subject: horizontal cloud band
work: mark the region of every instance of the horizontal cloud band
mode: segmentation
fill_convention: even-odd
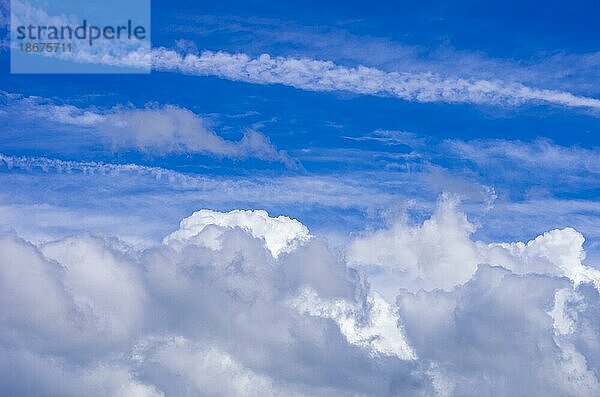
[[[388,72],[365,66],[350,67],[338,65],[333,62],[305,58],[273,57],[266,54],[253,58],[246,54],[233,54],[225,52],[204,51],[199,54],[180,54],[173,50],[162,48],[153,49],[153,69],[160,71],[169,71],[192,75],[216,76],[221,78],[259,84],[281,84],[311,91],[345,91],[354,93],[399,98],[407,101],[512,105],[530,102],[543,102],[561,106],[600,109],[600,99],[580,96],[562,91],[532,88],[522,84],[499,81],[477,80],[458,78],[446,78],[430,73],[414,73]]]

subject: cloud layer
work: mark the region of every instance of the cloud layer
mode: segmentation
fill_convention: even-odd
[[[455,207],[452,200],[443,197],[435,214],[421,225],[396,224],[385,230],[365,232],[344,253],[332,248],[319,237],[308,238],[308,230],[297,221],[284,217],[272,218],[262,211],[236,211],[229,213],[202,210],[183,222],[180,230],[153,247],[138,250],[117,239],[102,239],[86,234],[34,245],[11,233],[0,238],[0,350],[6,359],[0,364],[1,392],[8,395],[225,396],[399,396],[463,396],[533,394],[589,397],[600,392],[597,338],[600,332],[598,312],[600,271],[584,265],[583,236],[572,229],[554,230],[525,243],[484,243],[471,240],[472,225]],[[286,234],[288,243],[285,250],[269,236]]]

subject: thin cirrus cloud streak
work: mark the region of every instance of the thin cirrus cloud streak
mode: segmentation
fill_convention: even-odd
[[[281,84],[305,90],[322,92],[343,91],[359,94],[392,97],[414,102],[432,102],[504,105],[517,105],[527,103],[547,103],[561,106],[600,109],[600,99],[574,95],[568,92],[533,88],[519,83],[485,80],[473,80],[466,78],[446,78],[430,73],[414,73],[388,72],[375,68],[362,66],[350,67],[339,65],[333,62],[306,58],[272,57],[266,53],[255,58],[243,53],[236,54],[220,51],[216,52],[204,51],[197,55],[192,53],[184,54],[165,48],[155,48],[153,52],[153,70],[175,72],[191,75],[214,76],[221,78],[258,84]]]
[[[161,47],[152,49],[152,69],[156,71],[180,73],[185,75],[214,76],[223,79],[265,85],[281,84],[308,91],[321,92],[331,92],[342,91],[356,94],[395,98],[411,102],[512,106],[528,104],[548,104],[565,107],[590,109],[595,111],[600,110],[600,99],[577,95],[564,91],[530,87],[521,83],[498,80],[475,79],[459,77],[446,77],[433,73],[390,72],[360,65],[353,67],[343,66],[330,61],[279,56],[273,57],[268,54],[252,57],[244,53],[233,54],[225,51],[204,51],[199,54],[191,53],[183,54],[171,49]],[[98,58],[88,55],[72,60],[85,63],[101,62],[115,66],[138,67],[137,60],[146,56],[135,56],[129,53],[127,57]]]
[[[366,207],[379,205],[383,202],[388,203],[394,199],[394,195],[379,190],[373,191],[375,183],[367,184],[361,180],[340,182],[336,176],[290,176],[275,178],[258,176],[252,179],[212,177],[204,175],[182,173],[165,168],[130,164],[116,164],[92,161],[72,161],[43,157],[21,156],[11,156],[0,153],[0,167],[8,170],[10,174],[20,170],[26,172],[40,172],[51,175],[68,175],[72,177],[79,175],[93,177],[95,184],[100,183],[99,177],[104,176],[111,177],[126,176],[131,184],[134,179],[144,183],[154,181],[158,184],[163,184],[174,190],[188,191],[193,189],[195,200],[208,199],[213,202],[253,203],[274,204],[295,204],[299,203],[343,208]],[[294,191],[293,196],[287,193]]]
[[[138,67],[146,63],[148,57],[152,56],[152,71],[181,73],[185,75],[214,76],[223,79],[263,85],[272,85],[279,84],[308,91],[321,92],[331,92],[342,91],[356,94],[395,98],[410,102],[513,106],[528,104],[548,104],[565,107],[590,109],[595,111],[600,110],[600,99],[577,95],[564,91],[530,87],[521,83],[498,80],[475,79],[464,77],[444,77],[435,73],[390,72],[360,65],[353,67],[339,65],[331,61],[278,56],[274,57],[264,53],[255,58],[243,53],[230,53],[223,51],[203,51],[199,55],[191,53],[181,54],[174,50],[161,47],[152,49],[151,55],[129,51],[122,57],[113,56],[100,58],[86,53],[81,56],[70,56],[68,60],[84,63],[101,63],[109,65],[127,67]]]
[[[443,143],[450,153],[454,153],[462,158],[472,161],[481,167],[490,166],[499,166],[503,162],[512,162],[516,167],[525,168],[530,172],[553,170],[567,170],[579,173],[588,173],[593,176],[600,174],[600,151],[596,148],[584,148],[576,146],[568,147],[556,145],[548,140],[539,139],[533,142],[527,143],[519,141],[497,140],[484,140],[467,142],[458,140],[449,140]]]
[[[581,95],[594,95],[596,85],[595,78],[600,60],[600,52],[576,53],[553,51],[540,58],[534,54],[528,59],[499,58],[483,52],[457,48],[446,40],[439,46],[431,45],[425,46],[394,41],[385,36],[361,35],[339,26],[308,25],[281,19],[216,15],[179,15],[178,20],[182,22],[169,27],[172,32],[188,36],[192,35],[207,40],[214,38],[221,41],[223,33],[232,40],[234,48],[239,48],[239,43],[252,42],[252,48],[263,48],[262,52],[270,53],[270,48],[276,48],[279,54],[290,53],[309,58],[313,57],[351,64],[416,73],[428,72],[448,76],[469,76],[474,79],[518,81],[531,85],[570,92],[574,90]],[[181,49],[198,49],[191,41],[179,40],[176,46]]]

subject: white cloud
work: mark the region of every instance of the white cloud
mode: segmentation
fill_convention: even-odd
[[[554,292],[563,288],[573,289],[565,280],[546,276],[517,275],[498,267],[480,266],[472,279],[450,291],[445,292],[440,290],[412,292],[403,290],[398,297],[398,306],[407,336],[422,361],[433,363],[433,368],[428,371],[434,379],[443,379],[442,391],[451,390],[453,395],[462,396],[530,394],[576,396],[596,395],[600,391],[600,385],[597,379],[597,367],[593,362],[594,349],[582,349],[569,343],[557,342],[552,318],[546,311],[552,307]],[[586,327],[578,323],[577,328]]]
[[[213,213],[213,224],[227,223],[221,232],[219,247],[207,248],[181,239],[179,251],[164,243],[140,252],[120,241],[106,241],[83,235],[34,246],[10,234],[0,241],[0,298],[3,320],[0,330],[0,349],[11,349],[10,357],[22,364],[12,368],[0,366],[0,378],[16,380],[1,383],[0,393],[14,395],[24,394],[21,384],[31,384],[34,391],[74,395],[78,393],[145,396],[176,395],[186,396],[333,395],[366,387],[378,374],[373,367],[345,384],[332,384],[329,376],[340,377],[347,370],[334,368],[341,355],[366,364],[372,359],[367,347],[348,344],[338,327],[332,328],[328,320],[304,316],[289,305],[288,301],[306,286],[325,299],[335,299],[354,306],[356,315],[368,321],[371,316],[381,325],[380,313],[368,310],[363,286],[356,277],[321,241],[309,240],[294,249],[287,247],[288,253],[275,258],[262,239],[252,233],[261,232],[270,244],[287,244],[268,238],[283,228],[307,239],[307,229],[296,221],[286,218],[268,218],[265,212]],[[384,331],[387,338],[400,331],[394,321],[376,327],[368,336],[376,338]],[[330,375],[320,375],[315,370],[313,360],[329,367]],[[50,374],[65,372],[63,393]],[[210,238],[211,226],[195,232],[199,240]],[[25,367],[39,368],[35,382]],[[316,349],[323,337],[329,347]],[[320,271],[317,278],[305,261]],[[303,356],[308,353],[315,358],[306,361]]]
[[[478,263],[477,245],[469,238],[476,228],[470,224],[464,215],[456,211],[456,200],[447,197],[441,200],[432,218],[417,226],[408,225],[405,219],[397,220],[390,228],[369,233],[354,240],[347,251],[350,263],[357,265],[373,265],[391,269],[398,279],[393,280],[394,288],[428,289],[437,288],[449,289],[470,279],[476,270]]]
[[[245,230],[255,237],[263,239],[267,248],[276,258],[282,253],[289,252],[312,237],[306,227],[296,220],[284,216],[270,217],[266,211],[258,210],[252,211],[236,210],[226,213],[208,210],[201,210],[182,220],[180,224],[180,229],[167,236],[163,241],[167,244],[178,242],[186,244],[197,243],[215,249],[220,249],[219,238],[227,228],[239,227]],[[200,233],[210,225],[219,226],[226,229],[211,229],[211,234]],[[199,236],[207,238],[209,240],[197,240]]]
[[[4,359],[0,363],[0,372],[2,379],[0,390],[4,395],[19,396],[41,396],[58,395],[68,397],[75,397],[83,395],[95,397],[113,396],[122,397],[165,397],[165,394],[158,390],[154,386],[146,384],[135,379],[135,375],[122,366],[106,364],[94,365],[79,367],[52,356],[37,354],[12,348],[0,347],[0,353]],[[23,374],[30,374],[27,378],[27,383],[23,382]]]
[[[181,55],[172,49],[158,48],[153,50],[153,68],[162,71],[170,71],[193,75],[215,76],[236,81],[242,81],[259,84],[281,84],[311,91],[346,91],[359,94],[393,97],[409,101],[420,102],[470,103],[477,104],[512,105],[527,103],[547,103],[561,106],[600,109],[600,99],[578,96],[567,92],[529,87],[522,84],[493,80],[474,80],[466,78],[447,78],[430,73],[388,72],[370,67],[361,66],[349,67],[338,65],[333,62],[304,58],[272,57],[266,53],[254,58],[242,53],[234,54],[223,52],[204,51],[198,55],[191,53]]]
[[[430,103],[435,102],[509,106],[543,103],[558,106],[589,109],[596,111],[600,109],[600,99],[578,95],[565,91],[531,87],[521,83],[502,80],[488,80],[465,77],[448,77],[428,72],[423,73],[387,71],[361,65],[350,67],[323,60],[277,56],[273,57],[268,54],[262,54],[255,58],[243,53],[234,54],[222,51],[203,51],[198,55],[194,53],[181,54],[172,49],[160,47],[149,51],[145,49],[129,51],[107,48],[108,54],[87,52],[66,56],[70,60],[83,63],[100,64],[123,67],[145,68],[151,58],[153,70],[203,76],[214,76],[225,79],[265,85],[280,84],[310,91],[323,92],[343,91],[358,94],[396,98],[411,102]],[[123,56],[113,55],[114,51],[123,52]]]
[[[478,238],[493,241],[525,240],[551,229],[573,227],[585,235],[589,259],[597,257],[600,234],[600,204],[590,197],[580,200],[552,197],[550,193],[529,194],[523,198],[506,196],[513,191],[502,184],[493,188],[477,183],[476,179],[438,168],[426,166],[394,171],[338,172],[316,175],[303,174],[272,177],[269,172],[248,176],[229,176],[179,172],[165,168],[89,161],[67,161],[54,158],[0,155],[0,183],[7,187],[0,195],[0,230],[17,230],[29,239],[40,240],[86,231],[107,235],[117,233],[128,241],[155,242],[177,228],[178,221],[200,207],[229,211],[235,208],[266,208],[270,213],[287,214],[321,228],[320,233],[338,234],[341,241],[348,241],[347,231],[359,232],[366,222],[380,226],[382,210],[393,208],[404,208],[411,213],[432,213],[437,193],[448,190],[462,198],[461,206],[473,222],[482,226],[476,231]],[[571,180],[567,171],[553,174],[553,180],[523,179],[519,182],[527,187],[539,182],[571,193],[594,183],[594,173],[588,173],[591,180]],[[502,171],[485,172],[498,180],[509,178],[500,173],[516,168],[517,164]],[[87,205],[89,196],[98,198]],[[68,185],[70,195],[63,195]]]
[[[554,296],[554,305],[552,309],[549,313],[553,320],[553,324],[556,335],[565,335],[572,334],[574,331],[575,324],[577,320],[577,310],[570,310],[569,306],[573,304],[578,305],[583,304],[583,297],[568,288],[562,288],[564,289],[557,290]]]
[[[75,132],[80,140],[82,134],[100,138],[101,143],[113,150],[127,149],[161,155],[172,153],[201,153],[210,155],[237,159],[256,158],[267,161],[275,161],[283,163],[292,169],[298,167],[298,163],[289,157],[285,151],[277,150],[265,135],[253,129],[243,130],[243,137],[238,141],[226,140],[207,127],[206,122],[202,117],[187,109],[172,105],[157,107],[135,108],[119,105],[107,109],[91,108],[85,109],[66,104],[57,104],[47,98],[35,97],[26,97],[16,94],[2,93],[7,102],[5,108],[13,118],[22,113],[31,121],[40,120],[50,121],[77,128]]]
[[[162,108],[152,109],[122,109],[116,108],[104,115],[97,125],[98,129],[114,148],[132,148],[147,152],[162,153],[182,152],[187,153],[206,153],[218,156],[234,158],[254,157],[259,159],[280,161],[292,167],[297,165],[282,151],[277,151],[265,136],[254,130],[246,130],[243,137],[239,142],[227,141],[207,128],[202,118],[188,110],[174,106],[168,105]]]
[[[113,251],[101,240],[84,235],[77,238],[69,238],[46,244],[40,249],[44,256],[49,259],[60,263],[66,270],[63,275],[62,281],[65,287],[69,292],[79,312],[93,319],[95,331],[105,335],[109,338],[116,340],[127,338],[134,330],[139,328],[144,319],[144,308],[147,299],[139,271],[124,257]]]
[[[497,263],[519,274],[533,273],[548,274],[567,277],[576,285],[583,283],[593,283],[600,291],[600,271],[596,269],[583,265],[582,261],[586,258],[583,248],[584,238],[579,232],[571,228],[566,228],[561,230],[556,229],[545,233],[526,243],[519,242],[509,244],[505,243],[489,244],[488,251],[484,253],[489,263]]]
[[[359,141],[373,141],[382,143],[388,145],[405,145],[414,148],[421,147],[426,143],[426,139],[421,137],[414,133],[406,131],[392,130],[376,130],[367,135],[355,137],[347,136],[345,138],[350,140]]]
[[[258,48],[266,52],[273,51],[288,53],[305,57],[325,57],[341,64],[357,64],[416,73],[429,72],[447,76],[470,76],[476,79],[494,79],[527,82],[536,86],[597,93],[597,70],[600,64],[600,52],[578,53],[567,53],[563,50],[529,54],[522,58],[493,58],[481,51],[463,50],[454,47],[447,37],[439,37],[440,42],[423,45],[402,43],[383,36],[357,34],[352,32],[352,23],[341,26],[301,25],[289,20],[245,17],[233,15],[181,15],[179,24],[171,27],[175,33],[196,34],[197,38],[206,41],[217,37],[222,44],[225,31],[231,39],[224,44],[235,50],[247,48],[252,51]],[[182,39],[180,49],[197,49],[196,44]]]
[[[311,91],[345,91],[359,94],[392,97],[415,102],[431,102],[512,105],[528,103],[546,103],[560,106],[591,109],[597,111],[600,107],[600,99],[578,95],[565,91],[530,87],[520,83],[490,78],[486,79],[456,76],[459,71],[447,62],[440,68],[439,61],[433,61],[429,68],[419,65],[418,70],[450,70],[455,76],[447,77],[439,73],[411,71],[414,67],[404,65],[405,72],[389,71],[361,65],[350,67],[323,60],[279,56],[273,57],[265,53],[254,58],[244,53],[235,54],[223,51],[179,54],[176,50],[162,47],[154,48],[133,46],[121,41],[105,40],[99,44],[76,52],[46,53],[41,55],[62,58],[79,63],[100,64],[122,67],[147,69],[151,63],[153,70],[174,72],[193,75],[214,76],[235,81],[241,81],[258,84],[281,84]],[[51,20],[55,26],[65,25],[69,19],[65,16],[50,16],[43,10],[33,7],[26,2],[16,1],[13,18],[25,17],[26,22],[48,25]],[[477,56],[463,56],[462,65],[468,65],[470,75],[490,75],[473,69],[471,65],[487,68],[499,68],[494,61],[479,60]],[[548,64],[552,68],[557,68],[553,63],[565,56],[558,53]],[[402,48],[402,52],[414,57],[415,48]],[[596,53],[582,58],[595,63]],[[540,80],[544,80],[535,69],[528,71]],[[437,55],[443,58],[447,56],[442,49]],[[521,68],[521,74],[529,74]]]
[[[399,327],[399,319],[389,303],[377,293],[370,294],[367,301],[370,311],[370,318],[365,324],[361,324],[360,314],[363,309],[344,300],[326,301],[321,300],[314,290],[307,288],[302,291],[299,296],[292,301],[291,305],[301,312],[314,316],[333,319],[337,323],[348,342],[369,349],[372,355],[392,355],[404,360],[415,360],[416,356]]]
[[[597,376],[600,364],[594,357],[600,350],[593,338],[600,333],[598,311],[600,296],[594,285],[596,271],[583,263],[582,236],[572,229],[552,231],[527,243],[483,243],[470,240],[473,228],[451,201],[442,200],[437,214],[420,226],[396,226],[359,239],[370,238],[379,278],[353,269],[341,254],[318,237],[308,238],[308,231],[301,223],[285,217],[271,218],[263,211],[200,212],[183,222],[175,250],[171,239],[139,251],[125,242],[82,235],[34,245],[10,234],[0,238],[0,351],[13,365],[0,364],[0,393],[10,395],[28,394],[178,396],[246,396],[269,395],[315,396],[454,395],[462,396],[530,394],[588,396],[600,392]],[[396,282],[396,294],[390,297],[377,293],[384,279]],[[405,266],[409,278],[394,278],[397,266]],[[196,242],[213,241],[218,231],[218,244],[207,246]],[[418,289],[419,284],[430,287],[442,286],[446,289]],[[282,231],[286,238],[270,239]],[[286,255],[276,255],[277,249],[285,249]],[[299,238],[303,244],[290,244]]]
[[[164,188],[169,186],[176,191],[194,190],[194,199],[210,199],[224,202],[269,203],[286,204],[293,203],[314,204],[350,208],[355,206],[366,207],[375,203],[388,202],[398,197],[384,192],[373,193],[377,180],[365,187],[365,181],[369,183],[369,177],[341,181],[338,176],[285,176],[277,178],[258,176],[254,179],[208,177],[203,175],[183,173],[160,167],[143,166],[135,164],[119,164],[89,161],[70,161],[44,157],[12,156],[0,153],[0,165],[10,170],[22,170],[28,172],[42,172],[51,175],[61,174],[71,178],[78,176],[98,182],[100,176],[115,177],[119,176],[128,177],[129,181],[142,179],[146,182],[162,184]],[[288,194],[291,190],[295,194]],[[114,181],[110,183],[114,186]]]
[[[134,347],[134,359],[140,367],[146,366],[154,367],[172,376],[183,378],[190,395],[201,395],[231,397],[244,396],[290,396],[267,376],[257,374],[245,367],[229,354],[216,348],[192,342],[183,337],[173,336],[174,337],[146,338]]]
[[[394,278],[384,283],[383,288],[391,285],[396,292],[400,287],[414,291],[422,288],[428,290],[439,288],[449,290],[470,280],[480,264],[500,265],[516,274],[542,274],[567,278],[573,282],[575,286],[585,283],[591,283],[600,289],[600,271],[583,264],[585,254],[583,249],[584,237],[573,228],[556,229],[545,233],[526,243],[486,243],[472,240],[471,235],[477,228],[468,221],[466,215],[456,210],[457,200],[448,196],[443,196],[438,203],[438,207],[431,218],[416,226],[409,225],[406,220],[401,218],[386,229],[368,232],[354,240],[348,248],[348,259],[353,265],[387,269]]]

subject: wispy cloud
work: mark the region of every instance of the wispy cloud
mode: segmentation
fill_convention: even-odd
[[[324,60],[301,56],[275,56],[265,53],[255,57],[244,52],[210,51],[197,52],[192,48],[186,48],[182,51],[163,47],[153,48],[114,48],[109,46],[100,50],[43,55],[48,56],[59,56],[71,61],[92,64],[101,64],[123,67],[146,68],[151,61],[153,70],[214,77],[257,84],[281,84],[305,90],[322,92],[343,91],[364,95],[391,97],[413,102],[429,103],[433,102],[512,106],[516,105],[542,103],[567,107],[600,110],[600,99],[574,94],[565,90],[537,88],[509,79],[495,78],[470,71],[466,73],[434,66],[427,68],[404,67],[390,71],[357,63],[352,66],[342,65],[330,60]],[[18,2],[26,15],[35,15],[40,22],[51,20],[62,21],[65,16],[49,16],[43,11],[24,3]],[[590,55],[586,58],[588,63],[596,64],[598,55]],[[485,63],[476,59],[465,63],[477,63],[480,70]],[[406,52],[414,58],[415,49],[407,48]],[[559,54],[554,57],[560,60],[566,56]],[[492,65],[497,65],[492,61],[487,61]]]
[[[254,58],[244,53],[237,53],[204,51],[199,54],[189,53],[181,54],[174,50],[163,48],[153,49],[153,66],[154,70],[175,72],[192,75],[216,76],[221,78],[258,84],[281,84],[305,90],[322,92],[343,91],[359,94],[392,97],[415,102],[436,102],[504,105],[516,105],[528,103],[544,103],[562,106],[600,109],[600,99],[580,96],[563,91],[533,88],[522,84],[495,80],[477,80],[466,78],[446,78],[436,74],[428,73],[387,72],[376,68],[362,66],[350,67],[339,65],[333,62],[306,58],[272,57],[266,53]]]
[[[588,148],[577,146],[562,146],[545,139],[540,139],[530,142],[514,140],[492,139],[486,139],[469,141],[457,140],[447,140],[443,142],[438,150],[446,153],[449,158],[455,158],[459,164],[465,165],[485,177],[492,184],[516,191],[520,188],[528,188],[528,194],[536,195],[536,189],[555,193],[560,192],[571,194],[578,192],[585,192],[600,188],[600,150],[594,147]]]
[[[242,139],[238,141],[226,140],[207,127],[206,122],[202,117],[187,109],[172,105],[136,108],[130,106],[118,105],[108,109],[90,108],[81,108],[66,104],[57,104],[47,98],[33,97],[24,97],[19,95],[4,93],[5,104],[0,110],[6,112],[2,117],[12,118],[17,112],[26,115],[26,121],[46,120],[77,128],[77,134],[86,133],[100,137],[102,142],[113,150],[125,149],[160,155],[171,153],[198,153],[237,159],[244,158],[256,158],[262,160],[280,162],[291,168],[296,168],[300,165],[288,156],[285,151],[277,150],[266,136],[252,128],[244,129]]]
[[[412,132],[395,130],[376,130],[369,134],[360,136],[345,136],[344,138],[355,141],[371,141],[393,146],[400,145],[404,145],[413,148],[421,147],[426,143],[426,139]]]
[[[411,102],[514,106],[528,104],[547,104],[567,107],[600,110],[600,99],[578,95],[563,91],[530,87],[521,83],[499,80],[486,80],[467,77],[447,77],[433,73],[389,72],[379,69],[360,65],[352,67],[339,65],[333,62],[315,59],[262,55],[254,58],[244,53],[236,53],[204,51],[199,54],[191,53],[181,54],[175,50],[161,47],[152,50],[152,64],[155,71],[171,72],[201,76],[214,76],[225,79],[264,85],[279,84],[310,91],[323,92],[343,91],[358,94],[396,98]],[[147,55],[131,52],[127,58],[94,56],[77,57],[70,60],[85,63],[100,63],[112,66],[127,67],[144,67]]]
[[[146,68],[151,61],[153,70],[214,77],[257,84],[281,84],[305,90],[322,92],[343,91],[359,94],[398,98],[407,101],[427,103],[432,102],[501,105],[519,105],[529,103],[543,103],[568,107],[600,110],[600,99],[577,95],[566,91],[538,88],[507,80],[446,75],[438,73],[406,71],[388,71],[359,64],[352,66],[341,65],[331,61],[306,57],[274,56],[264,53],[255,57],[242,52],[238,53],[205,51],[198,53],[194,50],[181,53],[173,49],[162,47],[152,49],[146,48],[113,48],[109,46],[101,50],[54,54],[43,54],[47,56],[58,56],[76,62],[138,68]],[[44,11],[19,2],[24,9],[19,12],[29,15],[35,15],[41,22],[51,20],[62,21],[63,17],[49,16]]]
[[[217,42],[221,45],[220,49],[234,53],[243,52],[256,55],[262,52],[299,57],[328,59],[343,65],[360,64],[389,71],[403,71],[413,73],[429,72],[445,76],[468,76],[473,79],[490,80],[517,81],[527,85],[597,95],[598,77],[597,71],[600,66],[600,52],[582,53],[570,53],[562,49],[552,49],[526,54],[518,59],[493,57],[482,50],[462,50],[454,47],[447,36],[426,45],[410,44],[387,37],[374,35],[372,29],[365,26],[365,20],[335,25],[307,25],[288,20],[229,15],[179,15],[176,24],[169,26],[167,31],[186,36],[193,35],[201,42]],[[181,48],[196,48],[192,41]],[[358,34],[357,30],[363,33],[366,27],[370,34]]]
[[[600,150],[596,148],[587,148],[574,146],[568,147],[557,145],[548,140],[541,139],[531,142],[526,142],[513,140],[495,139],[493,140],[475,140],[471,141],[449,140],[444,143],[455,153],[481,166],[497,166],[504,162],[510,162],[514,167],[535,169],[541,172],[546,172],[550,170],[565,170],[594,173],[600,173]]]
[[[374,192],[359,180],[349,180],[341,181],[335,175],[311,176],[306,175],[294,176],[265,177],[257,176],[253,178],[219,177],[212,177],[204,175],[182,173],[165,168],[144,166],[135,164],[118,164],[90,161],[70,161],[44,157],[14,156],[0,154],[0,166],[6,169],[15,171],[20,170],[28,172],[54,175],[87,176],[99,183],[98,178],[102,176],[113,177],[123,177],[130,181],[126,186],[131,186],[135,180],[142,183],[153,181],[164,184],[163,188],[169,187],[178,191],[195,191],[194,196],[197,200],[206,199],[213,201],[259,203],[294,203],[315,204],[345,208],[359,206],[364,208],[377,202],[391,200],[393,195],[381,192]],[[367,201],[367,195],[372,196]]]

